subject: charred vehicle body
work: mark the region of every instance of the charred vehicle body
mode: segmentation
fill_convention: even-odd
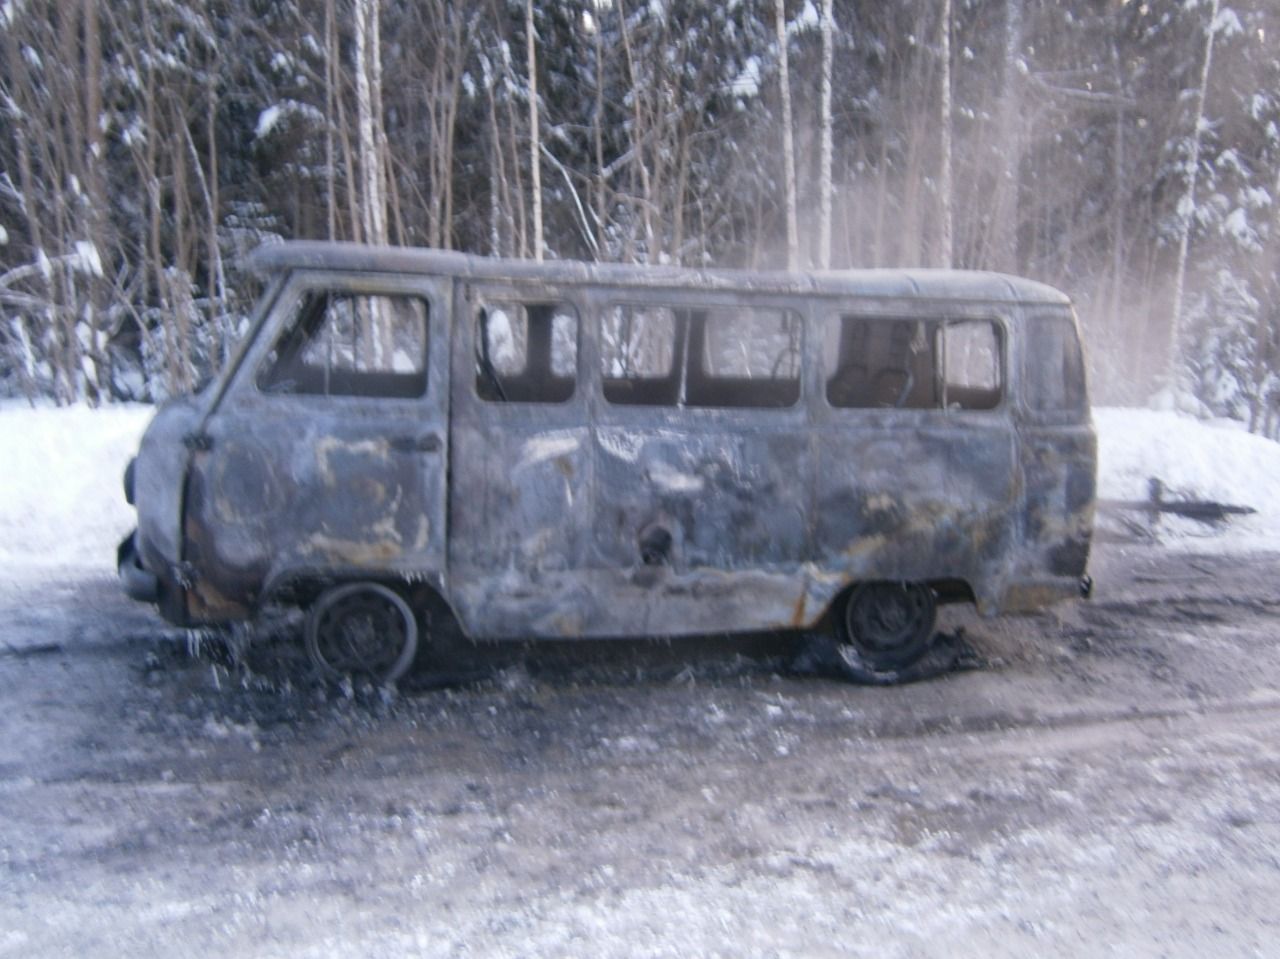
[[[424,607],[446,608],[473,638],[663,636],[826,626],[877,670],[899,669],[920,655],[931,635],[938,603],[973,602],[983,614],[1032,610],[1086,591],[1097,457],[1076,322],[1067,297],[1032,281],[984,273],[886,270],[793,274],[504,261],[445,252],[298,242],[262,247],[253,262],[269,281],[246,339],[218,381],[158,411],[125,478],[139,527],[119,548],[119,569],[127,591],[181,626],[245,620],[269,603],[305,608],[307,647],[322,669],[396,678],[415,658]]]

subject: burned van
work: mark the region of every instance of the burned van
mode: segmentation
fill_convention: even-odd
[[[127,591],[183,626],[234,622],[281,602],[305,609],[307,647],[322,670],[395,679],[429,640],[420,612],[447,609],[472,638],[629,637],[831,627],[841,642],[877,670],[902,669],[926,649],[940,603],[973,602],[983,614],[1033,610],[1086,591],[1097,457],[1076,322],[1065,295],[1029,280],[972,272],[879,270],[799,274],[505,261],[445,252],[300,242],[265,246],[253,260],[269,282],[239,353],[212,385],[157,412],[126,475],[126,496],[137,508],[138,530],[119,549],[119,568]]]

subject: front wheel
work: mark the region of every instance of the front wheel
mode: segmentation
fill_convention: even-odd
[[[418,629],[416,617],[404,598],[392,589],[375,582],[355,582],[326,589],[316,600],[307,613],[305,639],[308,655],[319,671],[331,680],[353,675],[389,684],[401,677],[413,662],[418,646]]]
[[[937,604],[935,594],[928,586],[918,583],[872,582],[860,585],[850,592],[837,618],[839,638],[873,672],[891,672],[903,669],[916,662],[928,650],[936,621]]]

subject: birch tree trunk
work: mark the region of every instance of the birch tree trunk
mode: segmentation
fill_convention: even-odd
[[[365,242],[384,246],[388,240],[384,186],[385,180],[382,145],[383,137],[379,127],[381,91],[381,63],[378,48],[380,43],[379,0],[355,0],[355,38],[358,151],[362,183],[361,216]]]
[[[608,232],[607,225],[609,205],[608,190],[608,173],[605,167],[603,130],[605,101],[604,90],[604,63],[602,25],[597,18],[593,35],[594,66],[595,72],[594,107],[592,119],[592,132],[595,172],[595,213],[597,237],[596,244],[596,259],[610,259],[608,252]]]
[[[624,52],[633,91],[631,98],[633,108],[632,127],[630,138],[632,149],[632,168],[637,174],[641,189],[639,198],[633,198],[633,206],[638,207],[645,246],[645,258],[647,262],[656,263],[658,259],[656,237],[653,221],[653,204],[654,192],[645,147],[651,131],[646,121],[640,93],[644,87],[638,75],[626,10],[622,0],[618,0],[619,21]],[[634,230],[628,230],[624,258],[630,260],[634,254],[632,246]]]
[[[534,260],[543,261],[543,229],[540,165],[540,151],[541,147],[538,100],[537,67],[533,5],[533,0],[526,0],[525,15],[529,103],[531,194],[532,207]]]
[[[1002,72],[1002,94],[998,113],[999,121],[996,133],[1000,160],[1000,179],[995,192],[992,231],[993,269],[1017,273],[1017,244],[1019,193],[1022,142],[1021,131],[1021,100],[1022,76],[1020,68],[1022,36],[1023,0],[1005,0],[1005,39]]]
[[[106,251],[106,214],[105,191],[101,169],[106,160],[101,123],[102,109],[102,49],[99,14],[95,0],[84,0],[82,7],[83,28],[84,102],[83,122],[84,140],[81,161],[87,201],[84,205],[84,231],[100,262]],[[89,334],[88,348],[92,371],[90,378],[90,399],[95,402],[105,399],[109,369],[105,354],[106,337],[103,326],[108,299],[101,275],[90,278],[88,286]]]
[[[787,268],[792,271],[799,270],[799,252],[797,196],[790,79],[789,74],[788,42],[784,6],[784,0],[775,0],[775,22],[778,46],[780,91],[782,115],[787,242]]]
[[[1178,205],[1179,234],[1166,369],[1167,385],[1176,391],[1181,377],[1181,333],[1185,278],[1191,231],[1194,220],[1206,96],[1211,74],[1213,46],[1218,24],[1219,0],[1211,0],[1208,26],[1206,30],[1204,55],[1196,99],[1190,155],[1188,162],[1186,190]]]
[[[337,154],[336,145],[337,107],[336,100],[339,94],[337,86],[338,52],[336,18],[333,0],[324,0],[324,28],[325,32],[324,53],[325,61],[324,78],[325,100],[325,171],[327,240],[337,240],[337,215],[336,172]]]
[[[939,31],[940,84],[939,107],[940,147],[939,192],[940,217],[938,265],[944,268],[952,268],[954,261],[954,237],[952,169],[953,164],[952,145],[951,39],[952,0],[943,0]]]
[[[834,26],[833,0],[823,0],[821,15],[822,58],[820,114],[820,171],[819,175],[820,197],[818,249],[816,253],[816,264],[819,269],[829,269],[831,261],[832,206],[833,200],[832,165],[833,156],[832,85]]]

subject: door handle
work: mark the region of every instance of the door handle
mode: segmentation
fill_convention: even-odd
[[[394,451],[410,453],[414,452],[431,453],[439,452],[442,448],[442,442],[439,436],[433,432],[422,436],[407,436],[395,437],[390,440],[390,446]]]

